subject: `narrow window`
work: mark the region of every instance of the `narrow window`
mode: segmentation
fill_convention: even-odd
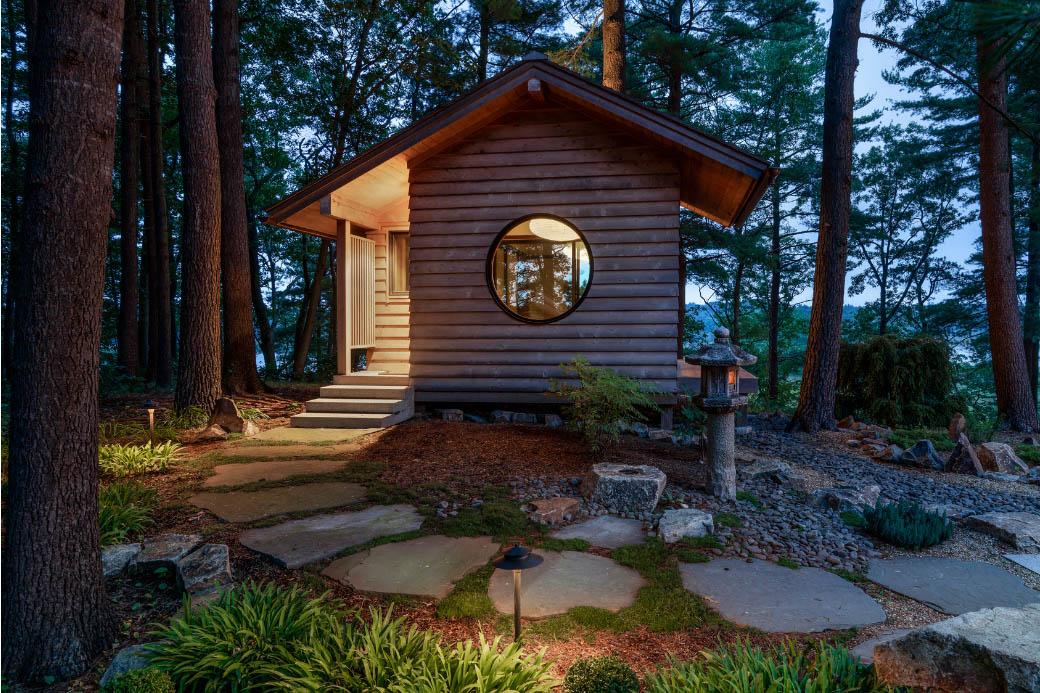
[[[391,231],[389,235],[388,250],[388,272],[389,292],[390,296],[400,296],[407,295],[409,291],[408,258],[409,235],[407,231]]]

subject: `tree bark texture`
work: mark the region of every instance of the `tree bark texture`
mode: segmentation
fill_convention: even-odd
[[[214,87],[210,35],[210,16],[208,0],[176,0],[174,4],[177,91],[180,117],[179,124],[184,185],[184,202],[181,259],[181,334],[175,402],[178,411],[190,406],[198,406],[209,411],[221,392],[220,279],[220,229],[221,207],[220,168],[215,115],[216,92]]]
[[[813,433],[833,426],[838,357],[839,353],[851,206],[851,175],[853,148],[853,118],[855,73],[858,64],[857,47],[863,0],[835,0],[825,68],[824,108],[820,224],[817,246],[812,305],[806,355],[799,400],[791,425]]]
[[[236,0],[215,0],[213,16],[214,35],[213,46],[213,66],[217,92],[216,115],[220,162],[221,208],[221,268],[223,291],[223,376],[224,390],[230,394],[260,393],[266,389],[260,379],[256,367],[255,335],[253,326],[252,287],[244,180],[242,118],[240,98],[239,47],[239,20]]]
[[[1038,385],[1038,360],[1040,360],[1040,144],[1034,142],[1031,147],[1028,227],[1026,292],[1024,326],[1024,345],[1030,385],[1034,401],[1036,400]]]
[[[1001,425],[1016,431],[1033,431],[1037,429],[1036,407],[1029,382],[1029,372],[1023,346],[1023,333],[1019,312],[1016,279],[1016,267],[1010,199],[1010,158],[1007,123],[997,110],[989,106],[987,101],[1006,113],[1007,95],[1007,78],[1003,59],[997,60],[991,40],[980,33],[977,37],[977,63],[979,78],[979,198],[983,253],[983,277],[985,289],[990,344],[998,413]]]
[[[492,20],[490,2],[493,0],[477,0],[478,4],[479,29],[477,67],[477,77],[478,83],[482,83],[487,80],[488,72],[489,46]]]
[[[622,93],[625,87],[625,66],[626,60],[625,37],[625,7],[624,0],[604,0],[602,37],[603,47],[603,86]]]
[[[139,342],[138,325],[139,289],[138,254],[138,213],[141,152],[141,136],[138,81],[144,65],[143,45],[141,41],[139,15],[136,0],[127,0],[124,13],[123,50],[121,73],[120,120],[120,242],[121,255],[120,276],[120,299],[117,336],[117,363],[131,376],[139,373]]]
[[[2,656],[5,681],[38,681],[48,676],[63,680],[84,672],[111,643],[116,624],[104,586],[99,547],[98,504],[98,389],[102,294],[111,199],[117,95],[124,0],[64,0],[41,3],[30,56],[30,122],[22,258],[26,278],[18,287],[14,359],[17,366],[12,372],[9,460],[2,573]]]
[[[8,69],[5,78],[3,129],[6,136],[7,150],[6,170],[8,174],[4,182],[3,194],[7,199],[8,205],[6,214],[9,234],[9,251],[7,261],[7,291],[3,298],[2,317],[2,346],[0,350],[0,364],[5,382],[10,375],[13,352],[15,297],[18,282],[21,206],[22,171],[20,163],[20,146],[14,125],[15,77],[15,66],[19,60],[17,33],[18,23],[15,18],[13,0],[5,0],[4,11],[6,15],[7,41],[9,54]]]
[[[770,190],[772,214],[770,236],[770,285],[767,314],[768,330],[767,363],[767,397],[772,404],[778,400],[779,361],[779,323],[781,280],[781,198],[779,186],[774,184]]]
[[[328,262],[330,242],[326,239],[322,239],[317,262],[313,278],[307,288],[305,302],[301,309],[300,319],[298,323],[297,338],[294,349],[293,370],[293,380],[299,380],[303,378],[316,321],[317,311],[320,303],[322,284]]]
[[[161,97],[161,70],[162,60],[159,33],[161,17],[157,0],[146,0],[147,19],[148,115],[146,122],[148,155],[142,158],[149,163],[145,174],[150,179],[145,191],[150,190],[151,207],[145,209],[151,224],[151,250],[149,254],[149,320],[150,334],[149,379],[164,387],[172,383],[173,367],[173,328],[172,291],[170,265],[170,233],[165,195]]]
[[[258,234],[255,222],[247,226],[248,234],[252,300],[255,318],[258,325],[259,339],[261,350],[264,356],[266,377],[275,377],[277,373],[277,364],[274,345],[273,333],[267,307],[264,301],[261,289],[261,284],[258,241]],[[272,304],[275,297],[272,293]]]

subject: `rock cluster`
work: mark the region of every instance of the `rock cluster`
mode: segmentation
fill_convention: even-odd
[[[660,469],[646,465],[629,465],[609,463],[594,464],[590,475],[582,489],[595,502],[604,506],[613,513],[627,514],[652,512],[657,505],[666,484],[666,476]]]
[[[105,578],[117,577],[125,572],[137,575],[152,573],[161,569],[175,575],[180,589],[193,597],[206,594],[232,583],[229,550],[227,544],[204,544],[201,535],[164,534],[147,539],[141,543],[122,544],[109,547],[101,551]]]

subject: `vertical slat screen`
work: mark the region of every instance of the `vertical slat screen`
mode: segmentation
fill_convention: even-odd
[[[352,321],[351,330],[351,348],[369,348],[375,346],[375,242],[366,238],[351,235],[351,289],[350,293]]]

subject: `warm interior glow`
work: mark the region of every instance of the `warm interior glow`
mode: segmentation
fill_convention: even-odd
[[[575,231],[565,224],[555,219],[543,217],[540,217],[529,220],[529,228],[533,234],[543,239],[555,242],[569,242],[578,240],[579,237]]]

